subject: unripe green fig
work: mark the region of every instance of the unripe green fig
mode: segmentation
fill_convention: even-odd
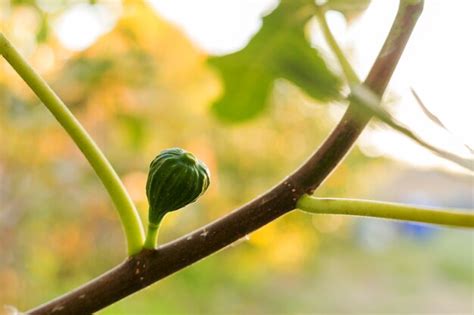
[[[151,162],[146,187],[146,192],[149,203],[149,228],[145,248],[154,248],[156,241],[158,226],[165,214],[171,211],[175,211],[193,202],[207,190],[210,182],[210,174],[206,165],[192,154],[180,148],[173,148],[164,150]]]

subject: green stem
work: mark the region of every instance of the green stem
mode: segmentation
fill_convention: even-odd
[[[372,217],[401,220],[443,225],[461,227],[474,228],[474,211],[470,210],[454,209],[445,209],[422,207],[392,203],[381,202],[366,200],[340,199],[334,198],[317,198],[307,195],[303,195],[299,200],[296,207],[306,212],[321,214],[331,214],[348,215]]]
[[[325,9],[321,6],[317,6],[316,11],[316,16],[322,28],[323,34],[329,46],[335,55],[350,86],[351,85],[357,85],[361,83],[361,81],[348,61],[344,54],[342,50],[339,46],[332,33],[327,22],[325,15]]]
[[[141,250],[143,242],[143,228],[137,211],[123,184],[113,168],[90,136],[61,100],[41,77],[35,71],[19,53],[3,34],[0,31],[0,53],[24,80],[44,104],[51,112],[71,137],[87,159],[95,171],[107,190],[115,206],[119,213],[127,240],[128,246],[128,254],[132,255],[137,253]]]
[[[159,228],[161,222],[165,215],[161,215],[163,216],[160,216],[156,222],[156,223],[149,222],[145,242],[143,248],[148,249],[155,249],[157,243]]]
[[[149,223],[145,241],[143,248],[148,249],[155,249],[157,242],[158,237],[158,233],[159,225],[153,224],[154,223]]]

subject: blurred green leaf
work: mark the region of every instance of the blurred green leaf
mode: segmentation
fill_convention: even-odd
[[[36,5],[36,1],[34,0],[11,0],[11,5],[15,6],[18,5]]]
[[[123,137],[128,140],[131,146],[135,150],[139,150],[143,146],[143,142],[146,134],[146,127],[143,121],[140,116],[136,115],[128,114],[118,114],[117,117],[119,121],[123,124],[123,126],[126,130]]]
[[[39,29],[36,34],[36,41],[39,43],[47,42],[46,41],[49,34],[49,25],[48,21],[47,16],[43,14],[41,18],[41,23],[40,21]]]
[[[430,144],[421,138],[408,128],[396,120],[390,113],[380,106],[380,98],[370,90],[362,85],[358,85],[351,88],[351,94],[350,98],[357,104],[362,111],[368,114],[373,115],[392,128],[400,132],[434,153],[441,157],[457,164],[471,171],[474,171],[474,159],[470,158],[465,158],[444,150],[436,147]]]
[[[88,85],[92,86],[96,86],[103,77],[106,72],[113,67],[116,61],[111,58],[107,57],[92,59],[84,57],[79,57],[75,59],[72,59],[66,64],[67,70],[66,74],[70,76],[69,80],[73,81],[74,83],[81,82]],[[65,80],[62,77],[61,80]]]
[[[213,110],[221,120],[232,122],[237,122],[246,120],[254,117],[265,109],[267,99],[275,79],[284,78],[299,86],[302,90],[315,99],[322,101],[329,101],[335,99],[339,96],[339,80],[328,68],[322,58],[306,39],[304,29],[306,23],[312,16],[314,12],[314,2],[310,0],[283,0],[278,8],[263,19],[263,25],[261,29],[243,50],[226,56],[210,58],[209,62],[218,70],[222,78],[224,89],[223,95],[213,106]]]

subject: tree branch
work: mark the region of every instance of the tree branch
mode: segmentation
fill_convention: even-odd
[[[368,115],[361,115],[354,106],[350,105],[342,119],[320,148],[297,170],[272,189],[229,214],[193,232],[167,244],[161,246],[156,250],[145,250],[131,257],[113,269],[77,289],[28,312],[32,314],[88,314],[99,310],[156,282],[161,279],[194,263],[216,252],[295,208],[297,200],[305,193],[312,193],[327,177],[346,155],[370,119]],[[365,83],[372,91],[381,96],[387,85],[409,37],[422,10],[423,2],[414,0],[401,0],[399,10],[387,39]]]

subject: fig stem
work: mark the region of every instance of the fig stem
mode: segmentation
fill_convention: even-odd
[[[159,229],[161,222],[164,217],[165,214],[162,214],[155,223],[149,222],[145,241],[143,248],[148,249],[155,249],[157,242]]]

